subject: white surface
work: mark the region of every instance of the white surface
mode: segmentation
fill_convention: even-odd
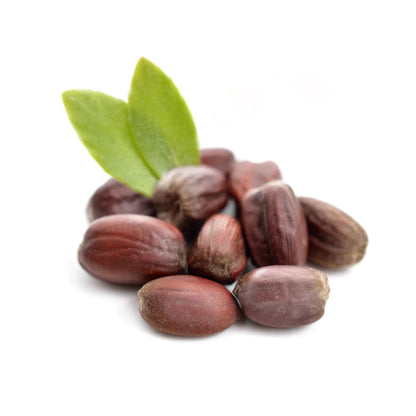
[[[380,414],[415,415],[415,346],[415,204],[414,200],[416,115],[415,9],[413,1],[348,1],[236,2],[84,1],[58,2],[39,1],[4,2],[0,7],[1,64],[0,97],[2,150],[0,156],[2,198],[0,315],[2,340],[0,346],[1,415],[138,415],[175,414],[187,415],[235,414],[244,415],[361,415]],[[218,335],[200,339],[182,339],[157,334],[142,321],[137,310],[136,290],[113,287],[90,278],[78,265],[75,254],[87,225],[84,209],[89,196],[107,178],[79,142],[66,117],[59,94],[68,88],[91,88],[126,99],[134,66],[141,55],[148,57],[172,77],[189,104],[196,121],[202,147],[222,145],[233,149],[239,158],[274,159],[297,194],[324,199],[351,214],[366,228],[370,241],[367,255],[362,263],[343,272],[329,272],[331,292],[325,316],[315,324],[298,330],[278,331],[241,323]]]

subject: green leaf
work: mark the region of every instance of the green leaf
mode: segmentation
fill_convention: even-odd
[[[136,67],[133,77],[128,101],[129,113],[129,120],[135,143],[140,152],[155,174],[159,177],[174,167],[185,165],[196,165],[200,163],[196,128],[190,111],[172,80],[155,65],[146,59],[141,57]]]
[[[107,173],[137,192],[149,197],[151,196],[157,180],[146,165],[134,144],[128,123],[128,112],[127,103],[103,93],[87,90],[69,90],[62,94],[63,101],[70,120],[81,140],[93,157]]]

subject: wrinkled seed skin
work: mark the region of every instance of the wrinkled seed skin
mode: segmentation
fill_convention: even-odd
[[[308,247],[308,235],[306,221],[300,203],[289,186],[282,181],[277,180],[249,191],[243,199],[241,205],[241,218],[244,232],[252,260],[257,266],[280,265],[304,265],[307,259]]]
[[[186,244],[182,233],[175,227],[156,218],[139,215],[121,214],[104,217],[92,222],[86,233],[78,252],[79,261],[82,267],[94,277],[111,283],[122,284],[142,285],[150,280],[163,276],[183,273],[186,266]]]
[[[230,292],[222,285],[207,279],[190,275],[180,275],[160,278],[152,281],[143,286],[138,292],[139,300],[139,311],[144,320],[155,329],[168,334],[186,336],[205,336],[220,332],[228,328],[241,318],[241,313],[236,301]]]
[[[200,156],[201,164],[213,167],[222,171],[226,175],[228,175],[235,161],[234,154],[229,150],[225,148],[207,148],[200,150]]]
[[[309,237],[309,249],[308,258],[310,261],[322,266],[330,268],[339,268],[355,264],[362,260],[365,254],[368,243],[368,237],[363,227],[347,214],[335,207],[322,201],[312,198],[303,197],[299,198],[307,221]]]
[[[148,198],[130,189],[130,188],[114,179],[110,179],[93,194],[88,204],[87,211],[87,215],[90,222],[94,220],[105,216],[117,214],[138,214],[151,216],[155,215],[155,209],[152,201]]]
[[[247,261],[245,245],[240,224],[235,218],[225,214],[216,214],[208,219],[204,224],[197,238],[194,242],[191,248],[188,260],[188,269],[190,273],[199,276],[209,278],[223,284],[231,284],[241,275],[245,268]]]
[[[313,323],[323,316],[329,293],[328,277],[323,273],[315,269],[305,267],[289,266],[269,266],[254,270],[246,274],[239,279],[233,291],[240,303],[244,316],[256,323],[265,326],[277,328],[293,328]]]
[[[158,218],[173,224],[184,232],[189,231],[194,226],[212,215],[221,211],[227,203],[228,197],[228,190],[226,178],[223,172],[217,169],[207,166],[188,166],[173,169],[161,178],[155,189],[153,196],[153,202],[156,208]]]
[[[260,163],[256,163],[248,161],[240,161],[234,163],[230,172],[230,192],[237,203],[240,203],[244,196],[249,190],[260,186],[268,182],[280,179],[282,178],[281,172],[278,166],[273,161],[268,161]]]

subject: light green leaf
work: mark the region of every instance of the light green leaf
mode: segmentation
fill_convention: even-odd
[[[158,177],[175,167],[185,165],[195,165],[200,163],[196,128],[190,111],[172,80],[155,65],[146,59],[141,57],[136,67],[133,77],[128,101],[130,126],[135,143],[146,162]]]
[[[157,180],[146,165],[134,144],[128,123],[128,112],[127,103],[103,93],[87,90],[69,90],[62,94],[63,101],[70,120],[81,140],[93,157],[107,173],[137,192],[149,197],[151,196]]]

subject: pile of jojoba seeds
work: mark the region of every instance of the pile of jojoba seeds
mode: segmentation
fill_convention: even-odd
[[[186,336],[200,336],[214,334],[229,328],[238,320],[246,318],[260,325],[277,328],[292,328],[312,323],[323,316],[329,292],[328,277],[317,269],[305,266],[306,261],[328,268],[341,268],[359,262],[364,256],[368,241],[365,231],[354,219],[335,207],[316,199],[296,196],[292,190],[282,179],[280,170],[274,162],[254,163],[247,161],[236,161],[232,152],[226,149],[201,149],[201,165],[175,168],[162,177],[154,191],[152,199],[146,198],[113,179],[109,181],[96,191],[88,204],[88,217],[91,222],[79,250],[79,261],[83,268],[94,277],[111,283],[141,287],[138,293],[140,314],[149,325],[164,333]],[[221,212],[231,197],[235,201],[236,213],[234,217]],[[232,294],[225,285],[235,284]],[[256,268],[246,266],[249,258]]]

